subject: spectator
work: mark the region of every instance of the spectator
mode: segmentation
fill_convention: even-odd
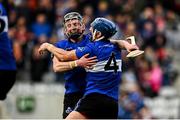
[[[49,21],[46,21],[46,17],[45,14],[38,14],[36,18],[36,22],[32,24],[31,29],[32,27],[32,32],[34,33],[35,37],[38,37],[42,35],[43,34],[47,36],[48,37],[52,36],[51,35],[52,30],[52,26],[47,22]]]
[[[143,97],[139,91],[138,88],[137,84],[133,84],[133,83],[131,84],[122,84],[121,86],[120,95],[121,93],[119,100],[119,107],[118,118],[121,119],[142,119],[147,117],[150,118],[150,113],[148,113],[148,111],[144,103]]]

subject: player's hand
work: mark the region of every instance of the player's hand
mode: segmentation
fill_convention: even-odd
[[[126,50],[129,52],[133,51],[134,50],[139,50],[139,47],[136,45],[134,45],[129,43],[125,45]]]
[[[88,55],[90,54],[87,54],[83,56],[78,60],[76,62],[78,66],[83,67],[88,69],[93,68],[91,67],[97,63],[97,61],[98,61],[96,56],[88,58]]]
[[[43,54],[44,51],[48,50],[48,46],[51,44],[47,43],[43,43],[39,48],[38,50],[39,54]]]

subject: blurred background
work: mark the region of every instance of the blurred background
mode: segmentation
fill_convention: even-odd
[[[144,50],[145,54],[135,58],[126,58],[127,52],[122,50],[123,67],[122,82],[120,86],[119,111],[118,118],[180,118],[180,79],[179,75],[180,67],[180,19],[180,1],[178,0],[0,0],[8,11],[9,23],[9,36],[13,42],[14,54],[18,68],[17,79],[16,83],[8,95],[7,99],[0,103],[0,118],[12,118],[16,119],[21,118],[49,118],[54,119],[61,118],[64,90],[64,86],[63,73],[55,74],[52,70],[52,65],[50,55],[46,54],[42,56],[39,55],[37,50],[42,43],[47,42],[54,43],[65,38],[63,31],[63,16],[68,12],[75,11],[82,14],[87,28],[85,32],[89,32],[90,23],[97,17],[105,17],[115,22],[117,26],[118,33],[112,38],[122,39],[132,35],[136,36],[136,42],[140,49]]]

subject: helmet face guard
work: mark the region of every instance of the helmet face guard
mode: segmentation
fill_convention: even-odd
[[[111,37],[117,32],[116,29],[116,25],[114,23],[107,19],[103,18],[96,18],[91,24],[92,29],[93,27],[93,35],[94,37],[97,31],[101,32],[102,36],[101,40],[102,39],[106,38],[107,39]]]
[[[74,33],[70,33],[66,34],[69,39],[77,39],[83,34],[81,33],[76,32]]]
[[[78,20],[82,26],[83,22],[82,21],[82,17],[79,13],[75,12],[69,12],[71,13],[67,13],[64,17],[64,25],[65,29],[67,29],[65,24],[68,22],[71,22],[73,20]],[[66,32],[67,37],[70,39],[77,39],[84,33],[84,29],[78,28],[74,29],[76,30],[71,30]]]

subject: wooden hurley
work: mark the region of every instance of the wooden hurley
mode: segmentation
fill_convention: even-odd
[[[140,55],[144,53],[144,51],[140,50],[134,50],[130,52],[129,52],[127,56],[125,57],[135,57]],[[131,44],[136,45],[135,41],[135,37],[133,36],[131,36],[125,39],[128,40],[130,39]]]

